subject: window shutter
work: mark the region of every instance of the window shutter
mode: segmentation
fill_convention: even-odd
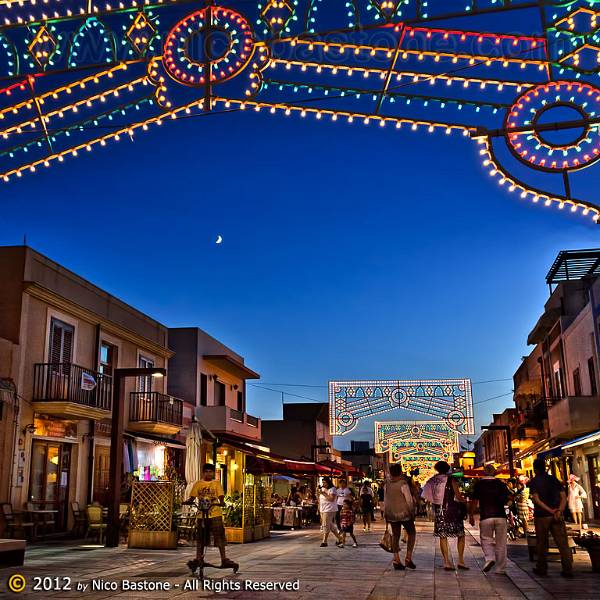
[[[61,362],[70,363],[72,362],[73,331],[73,329],[69,328],[63,328],[63,344],[62,351]]]

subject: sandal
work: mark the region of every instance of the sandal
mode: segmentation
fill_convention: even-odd
[[[394,562],[392,563],[395,570],[405,570],[406,567],[401,563]]]
[[[467,566],[463,564],[459,564],[457,565],[458,569],[463,570],[470,570],[470,567]]]

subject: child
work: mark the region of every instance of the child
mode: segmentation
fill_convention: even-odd
[[[346,534],[349,534],[353,541],[352,547],[357,548],[357,541],[353,531],[353,526],[355,519],[355,514],[353,508],[353,499],[346,499],[340,511],[340,519],[342,534],[342,544],[345,544],[346,538]]]

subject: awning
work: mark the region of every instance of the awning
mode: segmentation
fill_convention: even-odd
[[[600,440],[600,430],[583,436],[570,441],[562,446],[563,449],[567,449],[579,446],[585,444]]]
[[[249,368],[241,361],[227,354],[220,355],[203,355],[203,359],[212,364],[242,379],[260,379],[260,375]]]
[[[515,460],[522,460],[533,455],[543,451],[549,448],[551,443],[547,439],[536,442],[524,450],[520,451],[515,454]]]
[[[549,458],[558,457],[562,454],[563,445],[558,445],[538,453],[537,458],[545,459]]]
[[[144,443],[157,444],[163,445],[169,447],[180,449],[185,449],[185,443],[181,442],[177,440],[168,440],[158,437],[151,436],[143,437],[130,432],[124,431],[124,437],[128,437]]]

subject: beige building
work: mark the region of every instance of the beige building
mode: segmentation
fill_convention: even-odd
[[[57,530],[69,527],[70,502],[77,501],[82,507],[92,500],[107,502],[113,369],[125,367],[166,367],[172,352],[168,347],[168,332],[166,327],[30,248],[20,247],[0,247],[0,398],[2,409],[0,425],[0,501],[10,501],[16,510],[29,502],[35,507],[57,510]],[[192,411],[182,401],[167,394],[167,378],[127,379],[126,388],[125,469],[143,479],[157,476],[170,468],[181,468],[183,443],[176,437]]]

